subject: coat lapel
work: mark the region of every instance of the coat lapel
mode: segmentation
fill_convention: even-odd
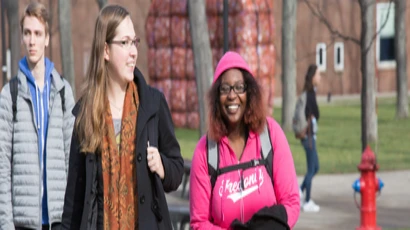
[[[156,97],[154,99],[155,94],[151,93],[151,91],[144,78],[141,72],[136,68],[135,67],[134,74],[134,81],[138,87],[138,91],[140,100],[140,108],[138,109],[137,126],[137,143],[139,143],[140,138],[145,127],[148,121],[156,112],[158,108],[158,104],[159,102]]]

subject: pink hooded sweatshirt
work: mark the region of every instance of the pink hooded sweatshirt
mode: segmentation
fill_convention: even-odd
[[[190,224],[192,229],[228,229],[233,220],[237,219],[244,223],[248,221],[255,213],[264,207],[279,204],[283,205],[287,211],[288,223],[291,228],[296,224],[300,210],[300,202],[298,184],[292,155],[285,135],[278,123],[268,116],[267,123],[269,129],[272,146],[274,150],[273,161],[273,175],[274,187],[264,165],[241,170],[233,171],[220,175],[217,179],[213,191],[211,191],[211,182],[208,172],[206,136],[202,137],[195,148],[190,176]],[[219,168],[261,158],[261,145],[259,136],[256,132],[250,131],[240,162],[229,144],[228,137],[224,137],[218,142],[219,154]],[[227,52],[219,62],[214,77],[214,82],[225,71],[232,68],[239,68],[251,72],[248,66],[239,54],[232,52]],[[242,177],[244,188],[239,185]]]

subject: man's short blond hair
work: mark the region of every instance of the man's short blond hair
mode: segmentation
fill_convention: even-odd
[[[48,19],[49,21],[49,16],[45,6],[41,3],[35,2],[31,2],[26,8],[22,17],[20,21],[21,30],[23,33],[23,26],[24,20],[26,16],[33,16],[37,18],[40,22],[42,22],[45,27],[45,34],[48,34],[49,30]]]

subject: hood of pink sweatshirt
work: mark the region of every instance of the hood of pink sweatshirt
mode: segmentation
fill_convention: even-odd
[[[248,72],[253,76],[249,66],[239,53],[238,55],[238,53],[231,51],[227,51],[222,57],[218,63],[214,74],[213,83],[227,70],[235,68],[244,70]]]

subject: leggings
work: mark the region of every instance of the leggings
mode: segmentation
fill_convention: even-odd
[[[308,136],[308,137],[304,139],[301,141],[306,153],[307,165],[307,172],[305,176],[302,184],[301,187],[302,193],[305,189],[306,190],[306,194],[305,199],[306,202],[309,202],[311,194],[312,180],[314,176],[318,171],[319,169],[319,165],[318,156],[316,148],[316,140],[317,139],[312,136]]]

